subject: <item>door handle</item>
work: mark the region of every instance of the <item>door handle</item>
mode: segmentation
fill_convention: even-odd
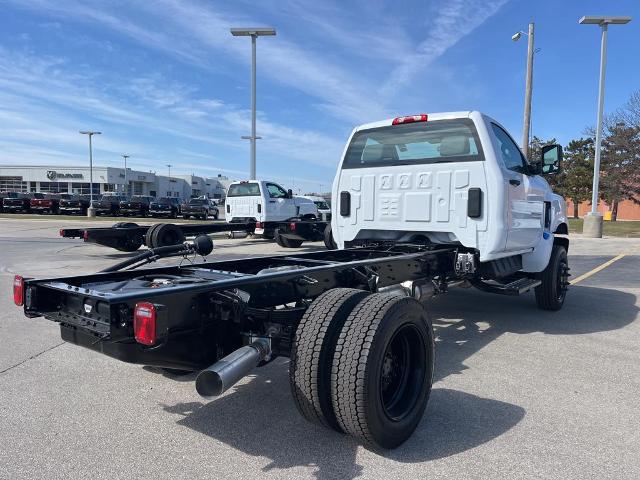
[[[515,186],[519,186],[521,183],[521,181],[517,179],[510,179],[509,181],[510,185]]]

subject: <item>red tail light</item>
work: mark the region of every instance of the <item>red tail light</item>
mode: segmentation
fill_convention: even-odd
[[[261,222],[256,222],[256,228],[258,229],[262,229],[263,227],[263,223]]]
[[[86,230],[84,231],[83,232],[83,239],[85,242],[88,241],[89,236],[89,232]]]
[[[418,114],[420,115],[416,115],[400,117],[395,118],[392,122],[392,125],[396,125],[400,124],[420,122],[425,122],[429,119],[427,114]]]
[[[59,236],[64,237],[65,233],[65,230],[64,229],[60,229],[59,232]]]
[[[14,303],[18,306],[24,305],[24,278],[18,275],[15,275],[14,279],[13,288],[13,293]]]
[[[156,340],[156,309],[153,304],[146,302],[141,302],[136,304],[134,311],[134,331],[135,339],[138,343],[149,346],[155,344]]]
[[[290,230],[295,231],[296,231],[296,224],[295,222],[291,222],[290,225]]]

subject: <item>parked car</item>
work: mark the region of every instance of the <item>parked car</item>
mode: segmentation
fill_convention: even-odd
[[[101,214],[115,216],[120,213],[120,203],[126,200],[126,197],[117,195],[102,195],[98,200],[94,200],[94,207],[97,215]]]
[[[59,206],[59,212],[62,214],[79,214],[86,215],[90,204],[90,195],[82,195],[72,194],[60,199]]]
[[[3,211],[10,213],[15,213],[20,212],[29,213],[31,210],[30,203],[31,195],[27,193],[15,192],[8,192],[8,195],[3,199],[2,203],[3,207]]]
[[[155,200],[155,197],[135,195],[129,199],[120,202],[120,212],[122,215],[129,216],[129,215],[146,217],[149,213],[150,206],[151,202]]]
[[[152,217],[162,217],[177,218],[181,211],[181,206],[178,198],[172,197],[163,197],[153,202],[151,202],[149,212]]]
[[[55,214],[59,213],[60,194],[52,194],[34,193],[30,201],[30,208],[32,212],[40,213],[47,212],[51,214]]]
[[[195,198],[182,205],[182,214],[184,219],[187,219],[193,216],[205,220],[211,215],[216,220],[220,214],[217,207],[210,205],[209,200],[204,198]]]

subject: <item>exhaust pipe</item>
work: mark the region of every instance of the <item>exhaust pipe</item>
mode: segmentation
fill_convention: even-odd
[[[270,341],[265,338],[260,338],[247,345],[236,350],[199,373],[196,379],[196,389],[199,394],[204,397],[212,397],[219,396],[248,374],[262,361],[267,359],[271,354]]]

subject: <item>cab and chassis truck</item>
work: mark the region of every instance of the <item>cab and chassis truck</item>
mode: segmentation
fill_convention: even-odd
[[[370,448],[395,448],[411,435],[422,418],[431,390],[435,357],[434,336],[424,300],[462,282],[494,294],[518,295],[533,289],[538,307],[544,310],[559,310],[564,302],[568,283],[567,240],[566,206],[539,174],[557,171],[562,153],[560,145],[544,146],[541,157],[529,163],[503,127],[478,111],[400,117],[357,127],[350,137],[333,184],[332,233],[339,249],[226,261],[204,260],[214,247],[209,236],[197,236],[193,242],[154,248],[95,274],[37,279],[14,278],[14,300],[29,317],[44,317],[59,323],[63,340],[127,362],[198,373],[194,387],[205,397],[218,396],[251,371],[279,356],[290,358],[289,375],[293,399],[301,415],[312,423],[351,435]],[[151,268],[146,263],[173,256],[191,258],[192,262]]]

